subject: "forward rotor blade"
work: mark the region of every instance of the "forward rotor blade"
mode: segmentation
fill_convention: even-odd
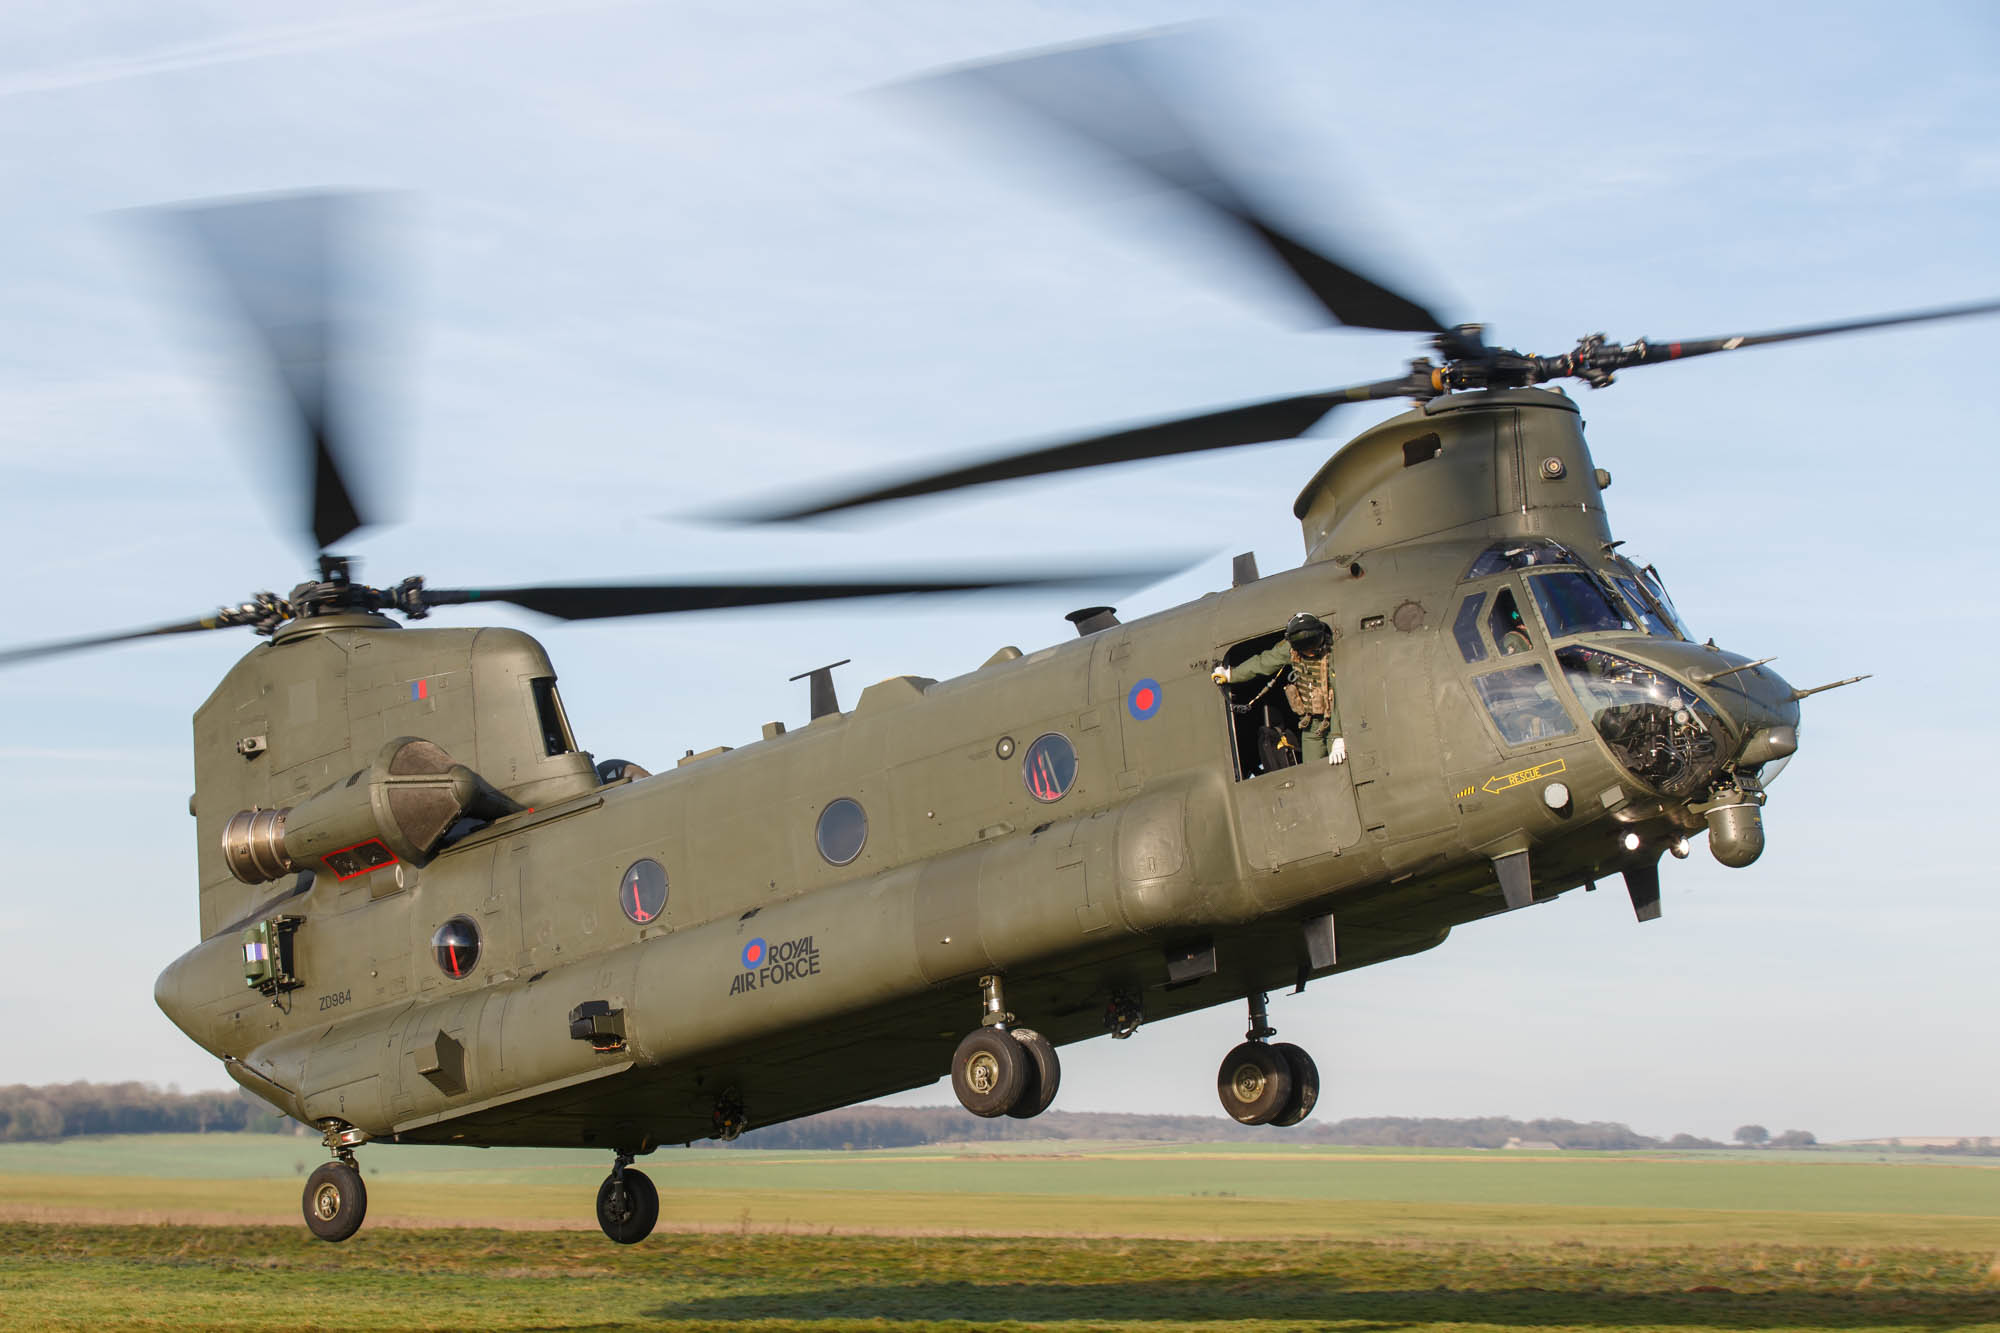
[[[1631,354],[1622,365],[1652,364],[1756,346],[1879,328],[2000,313],[2000,299],[1774,331],[1671,342],[1644,342],[1623,350]]]
[[[1089,571],[990,573],[971,572],[955,578],[912,579],[858,577],[835,581],[574,585],[481,589],[425,589],[422,594],[425,605],[505,602],[567,621],[914,594],[938,594],[1103,584],[1108,581],[1153,582],[1175,571],[1176,565],[1153,567],[1126,567]]]
[[[353,195],[309,194],[191,206],[171,212],[265,354],[296,420],[301,519],[320,552],[369,522],[357,500],[351,441],[343,438],[339,395],[348,351],[337,312],[344,235],[359,200]]]
[[[790,521],[873,504],[1003,481],[1112,464],[1292,439],[1304,434],[1342,403],[1403,396],[1422,387],[1407,377],[1251,404],[1196,416],[1131,428],[1033,449],[861,491],[837,493],[778,508],[740,511],[731,516],[750,521]]]
[[[1253,239],[1289,271],[1335,323],[1355,327],[1414,332],[1443,332],[1443,322],[1424,306],[1300,240],[1252,205],[1230,176],[1201,146],[1173,104],[1144,73],[1138,54],[1162,39],[1152,38],[1044,53],[971,67],[938,76],[932,82],[969,86],[1106,152],[1133,169],[1183,195]]]
[[[47,643],[0,651],[0,666],[4,666],[141,639],[231,627],[240,622],[218,614],[196,620],[143,629]]]

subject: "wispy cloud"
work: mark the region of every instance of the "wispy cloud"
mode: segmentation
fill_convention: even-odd
[[[172,44],[145,52],[75,62],[0,76],[0,98],[76,88],[199,68],[351,46],[436,31],[555,14],[617,7],[627,0],[527,0],[521,3],[434,3],[385,12],[351,15],[315,22]]]

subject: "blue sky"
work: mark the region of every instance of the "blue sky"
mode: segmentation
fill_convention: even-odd
[[[1485,320],[1500,343],[1551,353],[1600,328],[1616,338],[1714,335],[2000,295],[2000,21],[1985,4],[1693,6],[1541,20],[1488,5],[1163,4],[379,5],[93,3],[11,8],[0,20],[0,548],[17,581],[14,640],[179,619],[304,576],[302,557],[262,486],[273,430],[267,393],[172,252],[123,210],[206,196],[342,185],[387,191],[393,246],[379,291],[383,401],[373,421],[405,521],[350,544],[374,578],[469,584],[1172,549],[1209,553],[1193,571],[1122,599],[1140,614],[1227,584],[1229,553],[1254,548],[1267,572],[1301,558],[1290,499],[1341,439],[1395,408],[1354,408],[1305,441],[1031,484],[808,531],[731,530],[661,519],[794,482],[934,460],[1009,442],[1388,375],[1423,348],[1400,335],[1307,329],[1281,283],[1130,183],[885,87],[933,68],[1037,46],[1197,21],[1174,70],[1266,195],[1308,232],[1347,239],[1453,317]],[[1872,670],[1876,679],[1809,703],[1801,755],[1772,791],[1769,852],[1749,871],[1669,862],[1665,920],[1639,928],[1619,892],[1584,895],[1461,930],[1445,947],[1274,1002],[1282,1035],[1312,1048],[1328,1082],[1319,1114],[1564,1115],[1723,1135],[1747,1120],[1838,1136],[2000,1132],[1988,756],[1995,751],[1995,377],[1994,320],[1782,347],[1637,372],[1582,401],[1618,535],[1660,566],[1693,627],[1808,684]],[[195,936],[188,716],[248,640],[221,633],[0,673],[0,823],[10,849],[0,901],[0,1080],[132,1077],[218,1087],[224,1076],[152,1007],[152,976]],[[551,649],[583,744],[653,765],[806,714],[793,672],[842,656],[845,697],[887,674],[957,675],[1008,642],[1031,648],[1068,636],[1066,596],[555,626],[519,616]],[[1065,1051],[1065,1108],[1213,1112],[1211,1064],[1242,1030],[1241,1014],[1226,1009]]]

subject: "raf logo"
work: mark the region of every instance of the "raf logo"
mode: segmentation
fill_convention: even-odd
[[[741,959],[744,970],[732,977],[730,995],[736,995],[818,974],[820,970],[820,952],[813,937],[809,935],[769,945],[761,938],[752,939],[744,948]]]

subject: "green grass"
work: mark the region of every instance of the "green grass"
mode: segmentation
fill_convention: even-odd
[[[71,1328],[668,1328],[950,1329],[1227,1328],[1242,1333],[1281,1329],[1643,1330],[2000,1329],[2000,1292],[1987,1257],[1930,1250],[1760,1247],[1604,1251],[1582,1246],[1519,1252],[1493,1247],[1309,1241],[1220,1244],[1202,1242],[725,1235],[674,1237],[627,1249],[581,1233],[462,1231],[368,1232],[336,1250],[291,1229],[0,1226],[0,1327]]]
[[[603,1153],[370,1146],[362,1151],[371,1211],[361,1235],[338,1247],[311,1240],[298,1220],[300,1177],[325,1156],[314,1139],[249,1135],[142,1137],[0,1145],[0,1328],[484,1328],[1143,1329],[1540,1330],[1990,1329],[2000,1333],[2000,1170],[1813,1154],[1678,1158],[1631,1154],[1398,1153],[1284,1146],[1039,1143],[844,1154],[665,1149],[642,1162],[663,1193],[662,1229],[640,1247],[616,1247],[595,1231],[590,1204],[606,1165]]]

